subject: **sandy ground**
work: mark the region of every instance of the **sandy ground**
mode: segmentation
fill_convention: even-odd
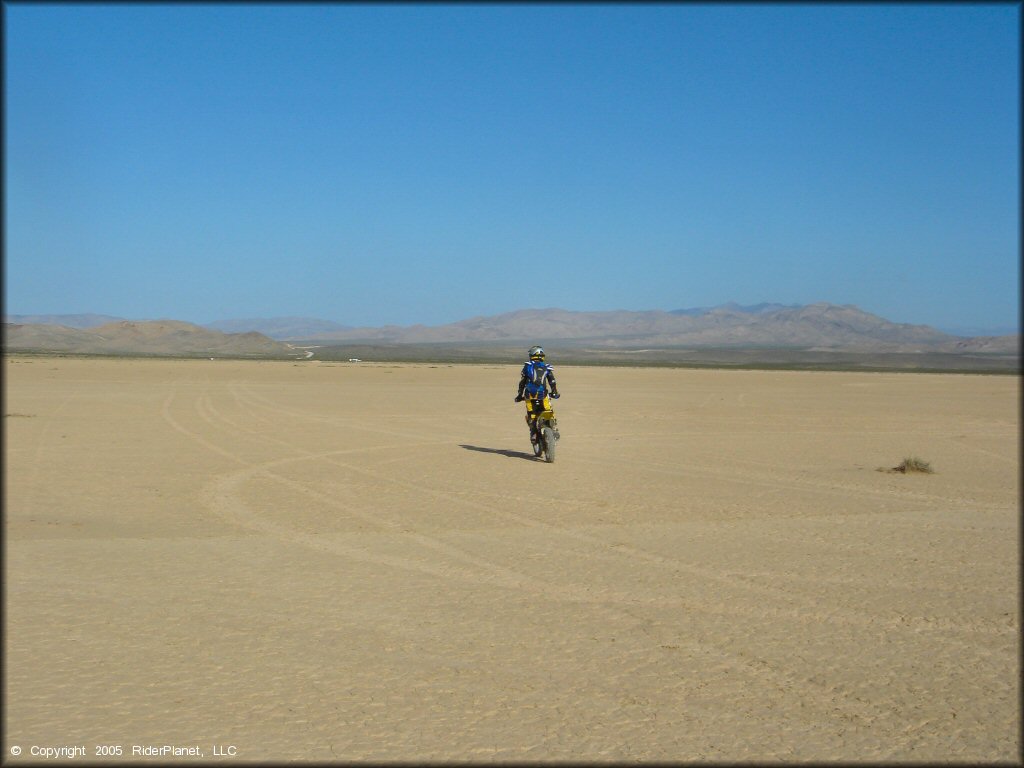
[[[775,372],[559,367],[561,444],[555,464],[533,460],[515,393],[519,364],[474,366],[17,358],[5,358],[5,761],[30,762],[32,748],[114,745],[198,747],[206,760],[243,761],[945,761],[1019,760],[1019,379],[1014,376]],[[932,476],[879,473],[912,454],[933,463]]]

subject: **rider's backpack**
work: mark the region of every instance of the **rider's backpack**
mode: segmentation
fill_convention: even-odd
[[[527,391],[531,394],[539,394],[545,392],[546,388],[545,383],[545,378],[547,373],[548,367],[546,363],[542,361],[530,361],[525,364],[524,371],[527,378]]]

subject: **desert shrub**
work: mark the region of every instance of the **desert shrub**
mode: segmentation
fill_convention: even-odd
[[[933,473],[933,470],[929,462],[916,457],[909,457],[904,459],[898,467],[904,473],[910,472]]]
[[[924,473],[929,474],[934,472],[929,462],[923,460],[917,457],[907,457],[898,465],[890,469],[880,468],[878,470],[893,473]]]
[[[879,467],[878,472],[898,472],[905,475],[909,472],[920,472],[923,474],[933,474],[935,471],[930,463],[913,455],[905,459],[895,466],[890,469],[883,467]]]

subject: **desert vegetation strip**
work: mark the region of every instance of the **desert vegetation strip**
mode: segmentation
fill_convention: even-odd
[[[670,368],[866,372],[895,372],[1020,374],[1020,362],[1017,358],[994,356],[990,357],[935,353],[917,355],[844,352],[827,352],[781,349],[734,349],[722,348],[626,350],[588,350],[569,345],[563,348],[548,344],[549,358],[563,365],[653,368]],[[416,344],[362,345],[326,345],[316,350],[315,359],[325,361],[347,361],[354,357],[364,361],[448,364],[461,363],[474,364],[519,363],[525,351],[521,347],[466,345],[420,345]]]
[[[605,367],[705,369],[724,370],[944,373],[996,375],[1020,375],[1021,369],[1020,359],[1000,356],[989,357],[934,353],[917,356],[907,353],[886,355],[877,353],[822,353],[799,350],[750,350],[746,349],[648,350],[635,354],[625,351],[583,350],[551,347],[549,353],[552,360],[562,365]],[[252,360],[308,362],[353,362],[448,364],[518,364],[524,352],[521,348],[453,347],[446,345],[345,345],[319,347],[312,356],[305,350],[287,355],[227,352],[162,353],[142,352],[132,353],[60,351],[41,349],[4,349],[4,357],[35,357],[95,359]]]

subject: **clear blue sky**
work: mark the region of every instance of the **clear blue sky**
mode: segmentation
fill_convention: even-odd
[[[5,13],[5,311],[14,314],[95,312],[139,319],[170,318],[202,323],[231,318],[308,316],[354,325],[441,323],[533,306],[585,310],[685,308],[731,302],[848,303],[890,319],[951,329],[1016,328],[1020,316],[1020,4],[554,5],[263,4],[101,5],[7,3]]]

